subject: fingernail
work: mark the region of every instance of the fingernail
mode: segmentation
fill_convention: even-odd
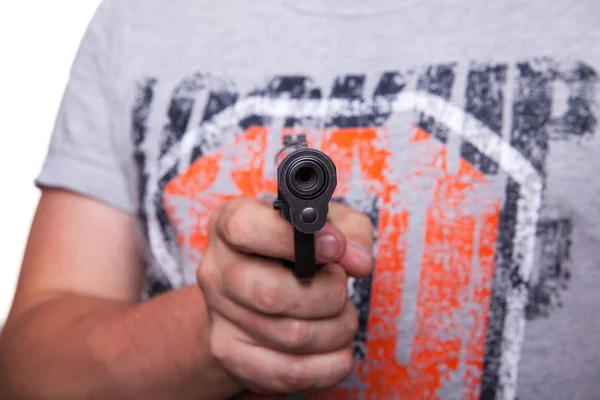
[[[318,255],[322,258],[329,260],[333,260],[339,251],[339,245],[336,238],[332,234],[328,234],[318,238],[315,245],[315,250]]]
[[[371,251],[365,246],[359,242],[351,241],[348,246],[352,249],[352,255],[359,263],[364,264],[368,264],[370,265],[373,261],[373,256]]]

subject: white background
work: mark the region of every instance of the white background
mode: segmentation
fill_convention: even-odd
[[[38,190],[33,186],[33,182],[40,169],[46,153],[57,110],[68,78],[70,66],[83,34],[100,0],[21,0],[13,1],[1,0],[0,5],[0,138],[0,240],[0,326],[5,318],[11,303],[30,224],[39,195]]]

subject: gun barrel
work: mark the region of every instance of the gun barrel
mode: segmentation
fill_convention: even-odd
[[[298,278],[310,278],[316,274],[317,267],[315,263],[314,236],[326,223],[329,203],[337,185],[336,166],[329,156],[320,150],[309,148],[303,136],[298,141],[294,142],[288,138],[284,138],[284,149],[286,154],[280,161],[277,168],[278,196],[274,203],[275,208],[281,210],[282,215],[293,225],[295,246],[294,272]]]

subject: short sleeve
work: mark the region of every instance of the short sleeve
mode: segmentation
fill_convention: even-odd
[[[116,138],[119,133],[114,131],[119,117],[116,106],[118,98],[117,92],[118,56],[121,27],[119,12],[115,7],[120,3],[103,0],[95,12],[80,43],[71,68],[68,82],[59,107],[51,137],[48,151],[41,170],[35,181],[37,188],[48,187],[66,189],[90,197],[127,212],[132,213],[134,208],[125,167],[122,162],[124,150]]]

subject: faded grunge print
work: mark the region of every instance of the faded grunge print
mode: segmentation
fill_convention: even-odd
[[[334,197],[370,216],[375,224],[376,258],[374,273],[369,278],[349,282],[353,299],[360,312],[360,330],[354,344],[357,367],[350,379],[326,393],[304,395],[308,399],[514,399],[526,319],[542,318],[560,305],[561,292],[568,289],[572,222],[565,218],[542,217],[549,142],[574,139],[582,142],[593,133],[597,122],[593,97],[598,78],[596,72],[582,62],[560,63],[550,59],[535,59],[512,64],[457,63],[373,74],[340,76],[330,83],[317,82],[308,76],[275,76],[265,87],[241,94],[234,81],[200,73],[183,79],[175,88],[168,108],[157,109],[153,100],[160,78],[141,80],[132,116],[135,159],[139,169],[140,215],[151,247],[152,260],[148,273],[148,297],[195,281],[194,271],[207,245],[207,222],[210,214],[221,202],[241,196],[255,197],[276,194],[274,157],[286,132],[306,133],[310,144],[328,153],[337,165],[339,183]],[[147,143],[149,115],[164,114],[160,145],[149,153]]]

